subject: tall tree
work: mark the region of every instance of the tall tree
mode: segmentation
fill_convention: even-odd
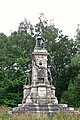
[[[25,69],[26,69],[28,64],[31,64],[32,54],[33,49],[35,44],[35,39],[37,35],[41,35],[43,38],[46,45],[46,47],[49,53],[48,60],[48,64],[51,65],[51,69],[53,81],[54,86],[55,84],[56,90],[56,94],[59,100],[61,96],[63,92],[63,91],[67,90],[69,83],[70,77],[67,75],[70,73],[69,70],[69,65],[73,56],[76,54],[76,45],[74,45],[74,43],[73,39],[69,39],[66,35],[63,35],[61,31],[57,28],[56,28],[53,19],[52,21],[48,21],[45,17],[43,13],[41,13],[39,17],[39,19],[38,23],[34,26],[29,22],[25,19],[25,20],[21,22],[18,28],[18,31],[14,31],[9,37],[6,37],[3,33],[0,37],[0,44],[4,46],[0,48],[0,55],[1,53],[0,60],[0,65],[1,65],[0,69],[1,69],[0,73],[1,79],[0,78],[1,83],[0,98],[0,104],[2,103],[7,104],[12,106],[17,105],[17,103],[21,102],[22,98],[22,90],[25,79],[26,78],[25,73]],[[2,54],[3,52],[3,56]],[[7,94],[8,92],[8,96]]]
[[[61,101],[66,102],[70,105],[77,107],[79,107],[80,105],[80,61],[79,63],[80,59],[80,30],[78,25],[77,32],[77,36],[76,34],[74,45],[75,43],[75,47],[77,51],[77,52],[73,58],[72,59],[67,72],[68,76],[69,76],[70,82],[68,86],[68,90],[67,90],[64,92],[63,93],[61,100]]]
[[[1,49],[0,50],[1,52],[0,53],[1,55],[3,51],[3,57],[2,54],[0,58],[1,70],[1,78],[3,79],[0,79],[1,83],[1,88],[0,92],[1,94],[0,99],[0,103],[1,103],[13,106],[19,104],[17,103],[21,102],[22,98],[23,85],[25,81],[26,76],[25,73],[25,67],[27,70],[27,65],[31,63],[31,55],[34,44],[34,38],[30,37],[32,36],[27,33],[20,32],[16,32],[12,33],[10,37],[1,36],[2,38],[0,43],[2,43],[0,44],[5,46]]]
[[[77,50],[75,45],[73,39],[69,39],[68,36],[62,34],[62,30],[61,32],[58,28],[55,27],[54,22],[53,20],[49,22],[45,17],[44,14],[41,14],[39,17],[39,21],[36,25],[35,28],[35,32],[39,34],[44,38],[48,52],[49,52],[49,63],[47,64],[51,64],[52,67],[51,68],[53,80],[53,84],[55,85],[56,89],[56,94],[59,100],[64,90],[66,90],[68,88],[69,80],[69,76],[67,76],[67,72],[65,71],[68,71],[69,65],[73,56],[76,54]]]

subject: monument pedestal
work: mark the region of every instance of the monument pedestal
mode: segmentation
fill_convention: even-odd
[[[67,104],[51,104],[53,103],[49,104],[45,103],[43,104],[39,103],[41,104],[37,103],[38,104],[30,103],[24,103],[26,104],[21,104],[17,107],[13,108],[12,113],[24,113],[28,112],[33,113],[45,113],[50,115],[54,114],[53,115],[59,111],[72,112],[74,112],[74,109],[69,109],[71,108],[67,107]]]
[[[38,113],[42,112],[41,113],[43,112],[49,114],[53,114],[60,110],[66,111],[70,111],[70,110],[67,106],[67,104],[58,104],[58,101],[56,97],[55,96],[55,87],[51,85],[42,84],[38,84],[36,85],[26,86],[22,87],[24,88],[24,92],[23,92],[24,94],[22,104],[18,104],[18,107],[16,107],[12,109],[12,113],[23,113],[30,112]]]

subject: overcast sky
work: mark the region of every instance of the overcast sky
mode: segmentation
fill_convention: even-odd
[[[26,18],[32,22],[34,24],[36,23],[38,16],[39,13],[43,12],[45,16],[49,19],[54,19],[54,22],[57,27],[63,31],[64,35],[70,35],[68,36],[73,37],[77,28],[77,24],[80,24],[80,0],[0,0],[0,32],[2,32],[7,35],[10,35],[10,30],[14,31],[17,30],[19,23]]]

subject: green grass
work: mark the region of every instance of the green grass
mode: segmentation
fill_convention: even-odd
[[[80,115],[76,114],[70,113],[61,112],[61,111],[56,114],[53,116],[48,116],[44,113],[40,114],[37,114],[33,113],[35,114],[30,113],[22,114],[17,114],[9,115],[7,114],[9,109],[10,108],[4,107],[6,106],[1,106],[0,109],[0,120],[80,120]]]

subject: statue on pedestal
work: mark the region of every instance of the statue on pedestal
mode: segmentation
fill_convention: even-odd
[[[30,85],[30,74],[31,68],[30,70],[29,66],[28,64],[28,68],[25,72],[26,76],[25,83],[25,85]]]
[[[45,41],[42,37],[38,35],[36,39],[36,44],[35,48],[36,48],[39,49],[37,48],[44,49],[45,47]]]

